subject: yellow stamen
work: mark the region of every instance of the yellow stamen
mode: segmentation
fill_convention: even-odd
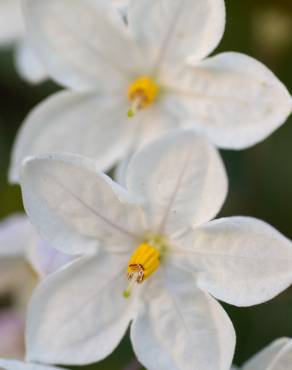
[[[128,264],[127,275],[128,279],[130,283],[128,289],[124,291],[123,295],[126,299],[130,296],[132,288],[134,283],[140,284],[157,270],[160,265],[160,251],[156,248],[146,243],[143,243],[137,248],[131,257]]]
[[[128,117],[133,117],[137,111],[142,109],[150,105],[156,98],[159,92],[159,88],[155,81],[151,78],[146,76],[142,76],[134,81],[128,88],[128,99],[132,104],[128,112]]]

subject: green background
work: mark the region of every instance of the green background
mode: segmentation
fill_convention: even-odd
[[[292,239],[292,118],[268,139],[252,148],[241,152],[226,151],[222,152],[230,180],[230,189],[228,199],[220,215],[247,215],[260,218],[272,224],[283,233]],[[227,8],[227,25],[224,39],[217,51],[236,51],[248,54],[265,63],[288,87],[292,93],[292,0],[227,0],[226,4]],[[0,52],[0,216],[4,217],[14,211],[22,209],[21,195],[18,187],[10,187],[7,182],[7,171],[11,146],[17,130],[28,112],[41,100],[59,88],[50,82],[33,87],[20,80],[14,68],[13,53],[9,48]],[[255,307],[241,309],[224,305],[234,323],[237,333],[237,346],[235,362],[240,364],[275,338],[282,336],[292,336],[292,289],[285,292],[272,301]],[[104,362],[85,368],[95,370],[108,370],[123,369],[134,357],[128,338],[125,338],[117,350]]]

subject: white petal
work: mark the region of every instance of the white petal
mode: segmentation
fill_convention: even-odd
[[[217,151],[204,139],[191,131],[176,131],[144,148],[132,158],[128,168],[127,181],[128,189],[138,197],[142,197],[147,205],[147,216],[150,229],[156,228],[157,232],[174,233],[179,232],[193,224],[197,225],[209,220],[215,216],[223,204],[227,190],[227,181],[223,165]]]
[[[114,247],[119,247],[119,251],[127,251],[137,243],[142,225],[140,208],[132,202],[123,189],[114,184],[108,176],[96,172],[93,162],[81,157],[59,155],[47,155],[34,159],[28,160],[24,166],[21,181],[24,205],[32,221],[44,238],[52,245],[66,253],[79,254],[97,247],[99,242]]]
[[[102,359],[110,354],[115,348],[123,336],[132,318],[135,305],[135,299],[124,299],[123,292],[127,283],[125,274],[127,263],[127,257],[102,255],[85,257],[75,262],[70,266],[51,275],[37,288],[31,302],[28,315],[27,345],[28,357],[29,361],[38,361],[47,363],[72,364],[83,364],[92,363]]]
[[[175,80],[169,83],[170,87],[169,91],[173,91],[172,100],[181,104],[189,121],[189,126],[194,127],[206,134],[218,147],[236,149],[243,149],[263,140],[285,122],[292,109],[292,99],[284,85],[278,80],[276,76],[261,63],[250,57],[237,53],[222,53],[201,63],[186,67],[182,75],[178,75]]]
[[[61,369],[66,370],[65,368],[54,367],[45,365],[37,364],[30,363],[12,360],[0,359],[0,368],[4,370],[63,370]]]
[[[60,83],[78,90],[101,89],[111,90],[127,81],[131,72],[130,66],[136,63],[136,51],[133,50],[134,44],[127,35],[126,28],[121,16],[107,1],[85,0],[27,0],[25,10],[28,35],[43,64],[54,79]]]
[[[272,343],[258,354],[257,354],[243,366],[242,370],[287,370],[291,367],[292,359],[292,343],[291,339],[287,338],[280,338]]]
[[[1,278],[2,284],[5,277],[5,270],[15,270],[12,272],[12,276],[8,275],[7,279],[17,275],[16,270],[18,270],[17,266],[24,264],[26,259],[30,263],[32,267],[40,276],[44,276],[56,270],[65,264],[72,260],[72,256],[65,254],[56,250],[40,239],[35,229],[31,224],[27,216],[23,214],[16,214],[9,217],[0,223],[0,255],[1,259],[6,258],[3,261],[3,265],[8,265],[1,268]],[[13,269],[13,264],[15,265]]]
[[[258,304],[273,298],[292,284],[292,243],[272,227],[264,222],[256,219],[245,217],[232,217],[213,221],[193,231],[193,242],[192,251],[184,257],[186,266],[190,263],[193,267],[193,271],[197,274],[199,286],[221,300],[239,306],[248,306]]]
[[[15,59],[18,72],[23,79],[33,84],[41,83],[46,80],[48,76],[44,67],[41,63],[39,59],[34,52],[31,47],[24,42],[20,42],[17,46]]]
[[[168,106],[164,106],[163,100],[159,100],[157,103],[138,113],[136,117],[131,119],[132,124],[141,129],[136,131],[132,142],[127,153],[123,156],[122,160],[117,163],[114,174],[114,180],[126,188],[126,182],[127,168],[130,160],[135,153],[146,145],[159,138],[164,136],[171,131],[176,130],[181,123],[179,116],[171,112],[168,108]]]
[[[15,215],[5,218],[0,224],[0,257],[25,257],[26,251],[29,247],[30,243],[34,241],[35,233],[33,227],[30,223],[28,218],[23,214],[13,214]]]
[[[127,103],[122,99],[112,96],[105,97],[66,92],[61,92],[50,97],[35,108],[27,118],[18,134],[13,151],[10,169],[10,181],[15,182],[19,181],[19,173],[22,160],[28,156],[53,152],[79,154],[94,159],[100,170],[107,169],[125,155],[132,140],[137,126],[127,118]]]
[[[56,271],[74,259],[72,255],[65,254],[58,250],[54,248],[46,242],[39,238],[36,243],[33,244],[31,248],[29,248],[28,254],[28,258],[30,263],[35,271],[36,271],[40,278],[43,278],[48,275]]]
[[[191,275],[183,276],[179,275],[173,275],[173,280],[167,282],[165,290],[162,286],[160,291],[142,306],[138,315],[132,324],[131,335],[134,350],[140,362],[149,370],[191,370],[195,369],[202,370],[229,370],[234,352],[235,340],[234,330],[230,320],[220,305],[211,297],[196,288]]]
[[[122,16],[124,20],[127,20],[128,6],[129,0],[111,0],[111,1],[118,11]]]
[[[24,32],[24,28],[22,16],[21,11],[21,0],[1,0],[0,3],[0,46],[6,45],[17,41],[23,36]]]
[[[221,39],[224,31],[225,23],[225,10],[224,1],[220,0],[142,0],[138,1],[132,0],[129,5],[128,13],[129,19],[129,25],[140,44],[148,49],[148,53],[153,54],[156,66],[160,65],[163,61],[170,62],[175,62],[183,60],[191,54],[200,60],[207,55],[217,46]]]

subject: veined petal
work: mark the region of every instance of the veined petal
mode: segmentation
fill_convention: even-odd
[[[62,368],[44,365],[25,362],[19,361],[14,360],[0,359],[0,368],[4,370],[67,370],[64,368]]]
[[[292,340],[289,338],[280,338],[272,343],[266,348],[259,353],[254,356],[243,366],[242,370],[288,370],[291,365],[292,361]]]
[[[15,59],[18,72],[23,79],[33,84],[40,83],[44,81],[48,78],[47,73],[44,67],[34,52],[31,47],[24,42],[21,42],[17,44]]]
[[[149,370],[191,370],[195,369],[206,370],[229,370],[234,352],[235,342],[235,334],[230,320],[222,308],[213,298],[196,288],[194,281],[191,276],[182,271],[172,271],[167,283],[161,283],[161,289],[156,291],[157,295],[152,295],[150,299],[143,304],[132,325],[131,332],[131,338],[134,350],[140,362]]]
[[[227,179],[223,165],[217,150],[203,138],[197,135],[192,131],[174,131],[165,137],[146,147],[136,154],[129,163],[127,177],[127,186],[130,192],[145,200],[149,229],[168,234],[178,233],[194,224],[198,225],[212,219],[220,209],[225,199],[227,191]]]
[[[57,82],[75,89],[82,90],[103,89],[109,91],[115,90],[119,86],[125,84],[132,72],[132,68],[138,60],[139,56],[134,44],[128,36],[127,31],[122,18],[114,8],[109,1],[83,0],[26,0],[25,7],[26,23],[28,31],[28,37],[33,45],[46,69]]]
[[[96,362],[109,355],[116,347],[122,338],[134,314],[135,298],[125,299],[122,293],[126,285],[125,268],[127,264],[127,257],[101,254],[94,256],[87,256],[75,262],[70,266],[51,275],[41,283],[36,290],[31,302],[28,315],[27,342],[28,360],[33,361],[38,361],[47,363],[72,364],[78,365]]]
[[[204,133],[218,146],[222,148],[241,149],[251,146],[263,140],[284,123],[292,110],[292,98],[285,87],[270,70],[261,63],[250,57],[237,53],[223,53],[197,64],[187,66],[182,73],[177,75],[173,81],[169,81],[169,99],[181,104],[181,110],[185,112],[184,118],[188,119],[188,127],[193,127]]]
[[[53,95],[32,110],[31,114],[28,116],[18,134],[13,150],[9,174],[11,182],[18,182],[21,163],[25,157],[52,152],[65,153],[71,153],[85,156],[93,159],[100,170],[109,169],[117,160],[122,158],[126,153],[135,133],[139,126],[127,118],[128,105],[123,97],[94,95],[65,92],[61,92]]]
[[[197,275],[198,286],[207,291],[220,300],[238,306],[249,306],[262,303],[274,297],[289,287],[292,282],[292,243],[272,227],[264,222],[253,218],[245,217],[232,217],[215,220],[193,231],[193,243],[190,242],[182,261],[185,267],[190,266],[192,271]],[[186,248],[188,243],[183,241]]]
[[[124,190],[117,185],[107,176],[96,171],[94,163],[81,157],[61,155],[46,155],[26,161],[23,170],[21,182],[24,205],[32,221],[42,234],[45,240],[66,253],[79,254],[96,248],[100,242],[113,248],[118,247],[119,252],[130,250],[138,241],[144,226],[143,221],[143,216],[140,206],[135,203]]]
[[[202,59],[207,55],[217,46],[221,39],[224,31],[225,23],[225,8],[223,0],[142,0],[138,1],[132,0],[129,5],[128,13],[129,23],[129,27],[134,34],[139,44],[147,49],[149,54],[153,56],[154,60],[154,68],[158,68],[164,62],[170,63],[182,61],[191,54],[198,59]]]
[[[0,5],[0,45],[7,45],[15,42],[19,40],[23,36],[24,32],[24,28],[22,16],[21,11],[21,0],[1,0]]]
[[[128,251],[136,244],[143,226],[141,209],[128,195],[124,190],[117,185],[107,176],[96,172],[94,163],[81,157],[57,155],[46,155],[26,161],[23,170],[21,181],[24,205],[32,221],[46,240],[65,253],[80,254],[97,247],[99,242],[113,248],[117,247],[119,252]]]

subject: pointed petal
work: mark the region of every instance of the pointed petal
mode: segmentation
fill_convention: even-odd
[[[140,45],[144,47],[148,50],[148,54],[153,55],[156,68],[164,62],[170,63],[182,61],[191,54],[198,59],[202,59],[207,55],[217,46],[221,39],[225,28],[225,10],[224,1],[220,0],[142,0],[138,1],[132,0],[129,5],[128,13],[129,21],[129,26]]]
[[[134,156],[128,166],[127,183],[129,191],[145,200],[149,228],[168,234],[177,233],[194,224],[198,225],[207,221],[214,217],[220,209],[225,199],[227,191],[227,179],[221,159],[215,148],[204,139],[191,131],[175,131],[143,149]]]
[[[151,297],[142,307],[131,328],[131,338],[134,350],[140,362],[149,370],[191,370],[195,369],[206,370],[229,370],[234,352],[235,342],[235,333],[230,320],[223,309],[213,298],[197,289],[191,276],[181,272],[177,274],[171,271],[172,279],[167,278],[166,289],[156,290],[157,295]]]
[[[249,306],[261,303],[273,298],[292,284],[292,243],[275,229],[264,222],[253,218],[245,217],[231,217],[215,220],[193,231],[193,245],[189,244],[189,248],[184,257],[184,264],[186,268],[190,263],[192,270],[198,275],[198,284],[202,289],[207,291],[220,300],[238,306]],[[184,241],[184,246],[188,245]]]
[[[292,340],[289,338],[281,338],[276,340],[267,347],[257,354],[243,366],[242,370],[288,370],[291,365],[292,361]]]
[[[0,368],[4,370],[63,370],[61,369],[66,370],[65,368],[54,367],[45,365],[29,363],[20,361],[10,360],[4,359],[0,359]]]
[[[286,88],[277,78],[274,74],[261,63],[250,57],[237,53],[223,53],[202,62],[186,68],[182,74],[176,77],[176,81],[170,83],[170,94],[169,98],[181,103],[181,107],[189,121],[189,126],[197,128],[201,132],[205,133],[216,145],[222,148],[241,149],[251,146],[263,140],[283,124],[292,111],[292,99]]]
[[[128,36],[122,18],[109,2],[105,1],[85,0],[81,1],[77,0],[27,0],[25,10],[28,37],[46,69],[57,82],[77,90],[101,89],[114,90],[128,80],[130,72],[130,66],[135,63],[136,54],[133,43]]]
[[[40,83],[44,81],[48,78],[47,73],[44,67],[41,63],[39,59],[34,52],[31,47],[24,42],[21,42],[17,45],[15,58],[16,64],[17,69],[20,76],[25,80],[33,84]]]
[[[27,342],[28,360],[33,361],[38,361],[47,363],[72,364],[78,365],[96,362],[109,355],[115,348],[122,338],[132,318],[135,304],[134,296],[126,300],[122,293],[127,283],[125,274],[127,263],[127,257],[100,254],[96,256],[89,256],[82,258],[66,268],[51,275],[41,283],[36,290],[31,302],[28,314]]]
[[[116,161],[124,156],[133,138],[136,127],[127,117],[127,103],[122,99],[112,96],[103,97],[96,95],[90,95],[67,92],[62,92],[53,95],[36,107],[27,118],[19,132],[13,149],[9,175],[12,182],[18,182],[21,163],[25,157],[52,152],[79,154],[94,159],[99,169],[104,170],[110,168]]]
[[[59,155],[45,155],[35,159],[28,160],[24,166],[21,182],[24,205],[31,220],[46,240],[52,245],[66,253],[79,254],[97,247],[99,242],[110,247],[118,247],[119,252],[126,251],[132,248],[139,238],[139,233],[142,226],[140,207],[133,203],[125,191],[112,182],[110,178],[105,175],[97,173],[93,162],[81,157]]]

